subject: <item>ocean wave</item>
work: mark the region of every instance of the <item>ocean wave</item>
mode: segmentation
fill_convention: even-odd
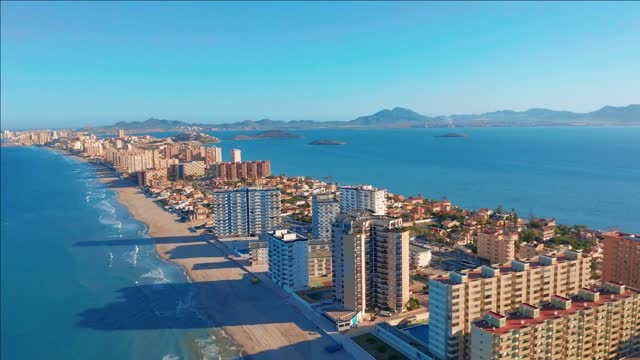
[[[165,276],[165,274],[163,270],[159,267],[158,267],[142,275],[141,274],[141,278],[149,278],[153,279],[153,283],[156,284],[160,284],[169,283],[169,281]]]
[[[221,358],[219,352],[219,348],[215,341],[215,337],[212,335],[206,338],[198,338],[194,339],[195,342],[199,350],[202,355],[203,360],[216,359],[216,360]]]
[[[180,358],[180,357],[174,354],[170,353],[165,355],[162,358],[162,360],[179,360]]]

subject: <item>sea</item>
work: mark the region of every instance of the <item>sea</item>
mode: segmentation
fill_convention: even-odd
[[[1,358],[6,359],[237,359],[241,353],[222,331],[191,306],[195,295],[182,269],[156,256],[145,225],[135,220],[116,198],[116,194],[98,181],[93,166],[47,148],[31,147],[2,147],[0,151],[1,169]],[[455,204],[470,209],[503,207],[516,210],[520,216],[554,217],[563,224],[585,224],[594,229],[640,232],[640,127],[542,127],[535,128],[415,129],[367,130],[348,129],[292,131],[302,138],[236,141],[231,138],[240,132],[208,132],[220,139],[225,159],[229,159],[231,148],[241,149],[243,160],[271,159],[273,173],[314,177],[344,184],[371,184],[396,193],[439,199],[445,196]],[[310,145],[311,141],[321,139],[342,140],[347,144],[334,146]],[[468,137],[454,138],[436,137],[449,132],[465,133]],[[175,133],[152,133],[156,136],[169,136]]]
[[[232,140],[233,136],[248,132],[215,131],[207,133],[222,139],[223,159],[229,162],[231,149],[241,149],[243,160],[271,160],[273,174],[286,174],[292,176],[308,176],[345,184],[371,184],[405,196],[418,194],[433,199],[448,198],[455,205],[470,209],[502,207],[506,210],[515,209],[520,217],[554,217],[562,224],[584,224],[594,229],[640,232],[640,127],[573,127],[436,128],[390,129],[327,129],[290,132],[303,137],[291,139]],[[345,145],[309,145],[311,141],[323,139],[345,141]],[[142,133],[162,137],[173,136],[176,132]],[[461,133],[468,137],[437,137],[448,133]]]
[[[195,293],[182,268],[157,256],[144,224],[136,221],[116,199],[116,194],[98,181],[94,166],[46,148],[28,147],[1,147],[1,169],[1,359],[150,359],[167,360],[190,359],[240,359],[240,352],[224,333],[191,306]]]

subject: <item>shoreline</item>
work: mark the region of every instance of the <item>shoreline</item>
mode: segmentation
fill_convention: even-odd
[[[93,163],[99,181],[117,194],[116,200],[127,209],[134,219],[145,224],[148,229],[148,236],[154,238],[156,252],[161,259],[180,265],[196,292],[193,308],[204,315],[213,328],[220,328],[233,348],[240,351],[242,358],[276,360],[284,358],[305,358],[309,359],[350,358],[347,354],[327,354],[324,349],[335,342],[320,331],[315,324],[305,317],[280,293],[267,284],[253,284],[250,280],[253,275],[235,261],[228,258],[225,250],[206,240],[204,236],[190,232],[188,228],[195,224],[179,222],[176,216],[166,211],[140,191],[136,185],[129,181],[120,179],[113,169]],[[85,163],[89,161],[70,152],[53,149],[64,156],[70,156]]]

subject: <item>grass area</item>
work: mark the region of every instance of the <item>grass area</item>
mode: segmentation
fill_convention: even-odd
[[[408,360],[408,358],[402,354],[386,343],[382,340],[371,333],[360,335],[352,338],[356,343],[371,355],[377,360]]]

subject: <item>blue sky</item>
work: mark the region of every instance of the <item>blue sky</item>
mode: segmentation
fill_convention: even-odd
[[[401,105],[427,115],[436,115],[540,107],[588,112],[605,105],[623,105],[640,102],[640,3],[562,3],[390,2],[234,3],[212,2],[1,2],[1,107],[2,127],[59,127],[141,120],[151,117],[210,123],[264,118],[281,119],[345,120]]]

